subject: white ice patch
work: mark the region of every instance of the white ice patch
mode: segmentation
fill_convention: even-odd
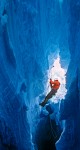
[[[55,60],[52,67],[48,70],[48,80],[46,88],[47,86],[46,91],[47,95],[51,89],[49,83],[51,77],[52,80],[57,79],[60,81],[60,87],[57,92],[55,96],[53,96],[50,100],[55,103],[60,102],[58,101],[64,99],[67,92],[67,89],[65,88],[66,82],[66,75],[65,77],[66,73],[66,69],[65,71],[62,67],[61,69],[60,59],[60,56],[58,56],[56,60],[55,58]]]

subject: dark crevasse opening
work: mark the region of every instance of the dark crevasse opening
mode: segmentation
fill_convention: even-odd
[[[79,52],[80,46],[80,31],[79,27],[80,23],[80,1],[74,0],[48,0],[50,1],[43,0],[37,1],[39,0],[14,0],[10,1],[8,0],[0,1],[0,149],[3,150],[80,150],[80,128],[79,130],[80,122],[80,116],[79,95],[80,87],[79,83],[80,77],[80,69],[79,64],[80,56]],[[60,83],[60,87],[54,96],[49,95],[50,97],[45,106],[43,107],[39,105],[45,98],[46,95],[50,92],[51,88],[49,82],[51,77],[51,80],[58,79]]]

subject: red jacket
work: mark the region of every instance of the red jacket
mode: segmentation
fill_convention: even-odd
[[[57,80],[52,81],[52,79],[50,79],[50,85],[52,89],[57,90],[58,90],[60,86],[60,82]]]

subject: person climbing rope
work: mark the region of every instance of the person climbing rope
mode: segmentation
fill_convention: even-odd
[[[44,107],[48,100],[54,96],[52,95],[55,95],[56,94],[58,89],[59,89],[60,85],[60,81],[59,83],[58,79],[55,79],[53,82],[52,79],[50,79],[50,84],[51,90],[47,95],[44,100],[44,101],[39,104],[40,105]]]

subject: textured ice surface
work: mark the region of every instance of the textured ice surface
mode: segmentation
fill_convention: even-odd
[[[59,140],[56,145],[58,150],[80,150],[80,108],[79,104],[80,90],[80,27],[80,1],[74,0],[52,0],[48,1],[44,0],[37,1],[27,0],[2,0],[0,3],[0,136],[0,150],[5,149],[32,150],[36,148],[35,143],[34,137],[36,132],[36,128],[40,120],[40,113],[43,117],[46,113],[46,118],[48,113],[44,110],[38,105],[43,99],[45,95],[48,90],[47,86],[48,78],[55,76],[54,75],[50,75],[52,66],[55,61],[58,55],[60,56],[60,63],[56,64],[53,71],[55,71],[55,75],[57,75],[64,86],[62,87],[57,99],[57,103],[60,99],[66,98],[61,101],[60,112],[58,112],[57,117],[59,119],[58,113],[61,120],[65,120],[64,130]],[[59,103],[54,105],[55,113],[59,110]],[[55,115],[51,115],[51,119],[53,119]],[[66,92],[67,88],[67,95],[65,96]],[[57,71],[58,74],[56,74],[56,69]],[[45,122],[44,118],[43,125]]]

